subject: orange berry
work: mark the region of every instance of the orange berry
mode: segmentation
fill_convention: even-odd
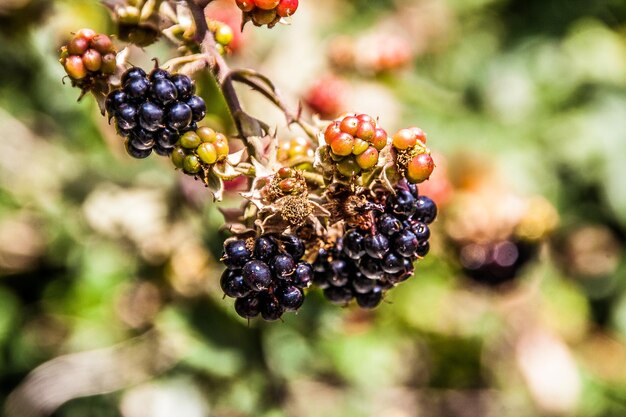
[[[417,140],[413,132],[409,129],[401,129],[393,135],[392,141],[394,147],[398,149],[403,150],[411,148],[415,146],[417,142]]]
[[[432,173],[435,167],[433,159],[428,153],[423,153],[418,155],[411,159],[407,166],[406,171],[406,176],[410,183],[420,183],[428,179]]]
[[[259,8],[265,10],[271,10],[276,8],[280,2],[280,0],[254,0],[255,5]]]
[[[82,79],[86,77],[88,72],[82,60],[81,56],[76,55],[72,55],[67,57],[64,66],[67,73],[72,79],[78,80]]]
[[[329,144],[333,153],[340,156],[346,156],[351,154],[353,149],[354,143],[354,138],[350,135],[346,133],[342,133],[335,137]]]
[[[371,141],[370,141],[373,146],[379,151],[383,149],[387,144],[388,138],[387,132],[383,129],[382,128],[378,128],[375,130],[375,134]]]
[[[223,134],[219,133],[218,138],[213,144],[216,150],[218,157],[218,161],[225,159],[228,156],[229,152],[229,147],[228,142],[226,138]]]
[[[343,133],[340,128],[340,122],[335,122],[331,123],[326,129],[324,135],[325,139],[327,143],[330,143],[334,138]]]
[[[422,142],[422,144],[426,144],[426,139],[427,141],[426,135],[422,129],[418,127],[412,127],[408,129],[411,130],[415,136],[418,141]]]

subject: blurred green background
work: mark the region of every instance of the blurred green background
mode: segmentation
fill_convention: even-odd
[[[203,186],[172,170],[163,159],[131,160],[90,96],[77,103],[79,92],[62,81],[64,73],[57,61],[58,48],[81,26],[112,34],[115,29],[106,10],[93,0],[0,0],[0,402],[35,415],[154,417],[238,416],[517,417],[545,416],[626,417],[626,159],[626,3],[622,0],[303,0],[291,23],[271,30],[246,27],[241,45],[227,59],[234,65],[258,69],[273,79],[292,105],[309,94],[321,74],[340,78],[347,88],[338,108],[375,114],[388,131],[415,124],[426,130],[441,173],[428,186],[442,207],[439,220],[433,224],[432,253],[417,264],[415,277],[390,292],[381,306],[371,312],[333,306],[312,289],[301,311],[275,323],[240,320],[219,288],[222,218]],[[539,198],[548,208],[546,231],[533,256],[505,286],[486,286],[465,276],[456,231],[479,223],[496,228],[502,219],[488,213],[511,195],[523,202]],[[366,46],[359,55],[389,44],[368,36],[382,33],[402,37],[411,53],[400,69],[342,64],[336,46],[348,37]],[[278,127],[281,137],[290,138],[281,115],[247,90],[239,91],[250,112]],[[148,67],[154,55],[162,62],[176,54],[166,40],[131,54],[131,63]],[[227,131],[232,128],[220,98],[207,88],[201,90],[214,113],[209,123]],[[224,206],[239,205],[237,193],[229,193]]]

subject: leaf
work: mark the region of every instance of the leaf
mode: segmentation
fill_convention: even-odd
[[[213,201],[216,202],[222,201],[223,197],[224,186],[223,181],[220,177],[213,172],[213,169],[209,169],[205,177],[205,183],[213,195]]]

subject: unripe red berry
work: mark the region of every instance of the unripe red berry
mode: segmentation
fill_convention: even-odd
[[[72,38],[67,46],[67,50],[70,55],[81,55],[86,52],[89,47],[89,41],[82,37],[74,36],[76,37]]]
[[[346,116],[340,123],[340,130],[353,136],[357,135],[356,134],[359,126],[359,121],[356,117],[352,116]]]
[[[100,53],[94,49],[89,49],[83,54],[82,59],[85,66],[89,71],[95,72],[100,70],[102,65],[102,57]]]
[[[287,167],[281,167],[277,172],[277,173],[279,177],[284,179],[293,177],[294,176],[294,172],[291,168]]]
[[[326,128],[324,136],[327,143],[333,141],[336,137],[342,133],[343,133],[341,129],[340,128],[340,122],[337,121],[332,123]]]
[[[370,116],[366,114],[360,114],[356,116],[359,121],[367,122],[371,122],[376,128],[376,123],[374,119]]]
[[[351,177],[356,175],[360,173],[361,169],[360,167],[353,158],[349,157],[342,160],[336,166],[338,172],[347,177]]]
[[[274,9],[279,5],[280,1],[281,0],[254,0],[255,5],[259,8],[265,10],[270,10]]]
[[[266,10],[257,8],[252,12],[252,19],[255,24],[260,26],[269,24],[274,21],[276,17],[276,13],[275,9],[270,10]]]
[[[80,55],[71,55],[66,58],[65,66],[64,66],[67,73],[72,79],[77,80],[84,79],[87,75],[87,70]]]
[[[351,154],[353,149],[354,143],[354,138],[350,135],[346,133],[342,133],[335,137],[329,144],[333,153],[340,156],[346,156]]]
[[[214,164],[217,160],[217,152],[213,144],[206,142],[202,142],[198,147],[196,151],[200,159],[204,162],[209,165]]]
[[[279,182],[278,186],[280,190],[286,193],[292,192],[294,189],[297,183],[295,179],[291,178],[287,178]]]
[[[386,131],[382,128],[378,128],[375,130],[375,134],[371,141],[371,144],[379,151],[383,149],[386,145],[388,140],[388,136]]]
[[[93,30],[88,28],[83,28],[76,32],[75,37],[81,37],[87,40],[87,41],[91,41],[97,33]]]
[[[431,156],[426,153],[422,153],[412,158],[408,164],[406,168],[406,176],[410,183],[420,183],[428,179],[432,173],[434,169],[434,162]]]
[[[240,9],[245,12],[249,12],[253,10],[255,7],[254,1],[252,0],[236,0],[236,3],[239,8]]]
[[[355,160],[361,169],[368,170],[376,165],[378,161],[379,153],[372,145],[366,151],[359,155],[355,157]]]
[[[109,36],[102,34],[98,34],[91,39],[90,43],[91,47],[103,55],[113,51],[113,45],[111,40]]]
[[[111,74],[115,72],[116,66],[116,56],[114,53],[110,53],[105,55],[102,57],[102,65],[101,69],[102,73],[107,74]]]
[[[298,0],[281,0],[276,10],[278,15],[282,17],[287,17],[293,15],[297,9],[299,4]]]
[[[358,130],[357,128],[356,136],[362,139],[367,141],[371,141],[374,137],[376,128],[372,121],[360,121],[358,125]]]
[[[393,146],[400,150],[405,150],[411,148],[415,146],[417,142],[416,136],[414,134],[410,129],[401,129],[393,135]]]
[[[412,127],[408,129],[411,130],[415,136],[417,140],[421,142],[422,144],[426,144],[426,135],[422,129],[418,127]]]

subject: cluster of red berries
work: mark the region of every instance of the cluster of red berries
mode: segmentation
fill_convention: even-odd
[[[331,302],[344,305],[356,298],[357,304],[363,308],[374,308],[380,303],[386,291],[413,276],[415,260],[425,256],[429,251],[430,230],[428,226],[437,216],[437,207],[430,198],[418,194],[417,185],[401,182],[396,188],[394,193],[387,192],[374,196],[371,213],[371,222],[365,227],[349,227],[343,236],[332,245],[320,249],[314,265],[314,284],[324,290],[325,297]]]
[[[298,0],[236,0],[236,4],[244,13],[244,19],[252,21],[254,25],[259,26],[267,25],[270,27],[274,26],[280,19],[293,15],[297,9],[299,4]]]
[[[376,122],[371,116],[364,114],[350,114],[330,124],[324,132],[324,138],[330,149],[330,156],[336,163],[336,170],[341,174],[347,177],[357,175],[362,171],[370,170],[377,165],[380,151],[387,145],[388,136],[385,130],[377,126]]]
[[[173,164],[184,172],[189,175],[196,175],[203,171],[206,172],[210,167],[216,163],[224,160],[228,157],[229,151],[228,140],[224,134],[215,131],[208,127],[201,127],[196,130],[190,130],[184,133],[173,150],[170,156]]]
[[[111,40],[107,35],[97,33],[90,29],[80,29],[72,38],[69,43],[61,48],[60,62],[68,75],[75,84],[80,87],[86,87],[97,78],[107,77],[115,72],[116,66],[116,52]]]
[[[225,295],[236,299],[235,310],[243,318],[252,318],[261,315],[263,319],[270,321],[277,320],[287,311],[297,311],[304,302],[304,289],[312,282],[313,270],[309,263],[301,260],[305,253],[305,246],[303,241],[295,235],[280,235],[264,234],[255,239],[229,239],[224,244],[224,253],[222,259],[227,268],[222,275],[220,283]]]
[[[129,155],[136,158],[145,158],[150,155],[153,149],[159,155],[169,155],[184,132],[197,129],[196,123],[206,116],[206,106],[203,99],[195,95],[195,85],[188,76],[180,74],[172,74],[160,68],[155,68],[148,77],[142,68],[134,67],[127,70],[122,77],[122,88],[109,93],[106,99],[105,107],[110,119],[114,119],[118,134],[126,139],[126,148]]]

